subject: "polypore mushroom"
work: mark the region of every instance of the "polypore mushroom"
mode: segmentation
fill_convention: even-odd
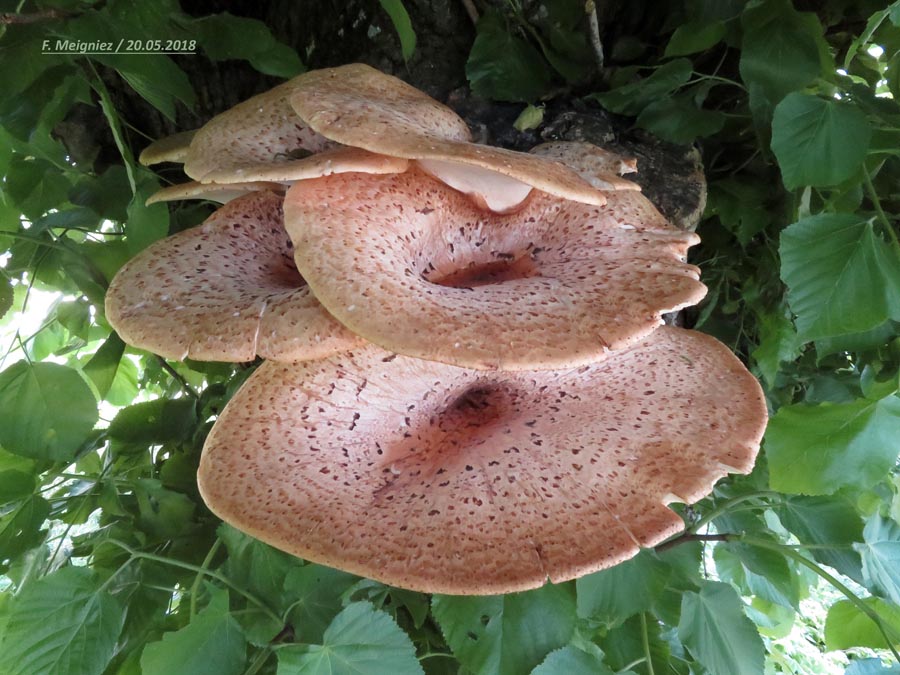
[[[628,189],[618,187],[618,183],[611,184],[610,181],[623,181],[617,176],[638,171],[636,158],[627,158],[613,152],[584,141],[552,141],[534,146],[529,153],[553,159],[570,167],[596,188],[605,190],[616,189]],[[636,184],[625,180],[630,186]]]
[[[106,298],[106,317],[125,342],[169,358],[241,362],[254,359],[257,354],[268,358],[291,361],[319,357],[361,344],[361,340],[332,318],[313,295],[294,265],[291,244],[283,228],[282,196],[264,190],[242,196],[216,211],[201,225],[155,243],[127,263],[112,280]]]
[[[202,183],[193,181],[185,183],[174,185],[161,189],[149,197],[146,201],[146,205],[162,202],[190,199],[202,199],[223,204],[246,194],[259,191],[283,192],[285,188],[281,183],[260,181],[250,182],[240,182],[220,184],[216,183]]]
[[[520,206],[533,188],[571,200],[598,205],[605,203],[605,195],[567,166],[547,158],[471,142],[465,124],[453,112],[404,82],[362,64],[311,71],[297,78],[298,84],[289,95],[291,105],[308,126],[329,140],[381,154],[416,160],[424,170],[476,200],[481,206],[497,212],[511,211]],[[603,190],[639,189],[636,184],[610,173]]]
[[[166,162],[183,163],[187,156],[190,144],[197,130],[189,131],[181,132],[156,140],[144,149],[139,156],[140,163],[146,166]]]
[[[665,504],[698,501],[727,471],[750,472],[765,424],[766,408],[759,384],[725,346],[704,334],[664,327],[633,347],[592,366],[554,372],[486,373],[394,355],[371,346],[302,364],[264,363],[229,403],[210,434],[203,451],[198,478],[204,501],[224,520],[258,538],[295,555],[398,586],[426,592],[467,594],[506,593],[562,581],[616,564],[678,532],[684,524]]]
[[[472,368],[513,370],[563,368],[592,362],[643,337],[661,324],[661,314],[698,302],[706,292],[696,267],[682,262],[687,250],[699,238],[673,229],[638,192],[614,192],[605,207],[582,204],[535,192],[521,210],[504,216],[477,208],[469,199],[417,170],[389,176],[345,175],[299,182],[288,191],[285,201],[285,224],[294,244],[297,266],[327,310],[357,334],[393,352]]]

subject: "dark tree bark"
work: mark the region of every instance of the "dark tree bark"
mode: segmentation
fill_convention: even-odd
[[[417,35],[417,49],[408,64],[402,59],[399,40],[389,19],[377,0],[274,0],[265,3],[252,0],[185,0],[181,5],[190,15],[201,16],[224,11],[265,22],[278,39],[293,47],[310,69],[361,61],[407,81],[457,110],[469,123],[479,141],[524,150],[544,140],[584,140],[638,157],[639,172],[635,178],[646,194],[677,226],[688,229],[695,227],[705,205],[705,185],[699,155],[693,148],[667,145],[634,128],[631,120],[608,115],[598,105],[585,103],[579,96],[602,87],[603,72],[582,91],[567,91],[547,103],[544,120],[538,128],[519,133],[512,124],[524,106],[520,104],[495,104],[473,97],[466,88],[465,65],[476,32],[461,0],[404,0]],[[214,115],[278,83],[277,79],[261,75],[244,61],[211,62],[199,56],[179,56],[175,60],[188,75],[199,97],[195,111],[181,108],[174,124],[147,103],[112,70],[101,72],[125,121],[151,139],[199,126]],[[98,169],[118,161],[117,151],[98,107],[80,106],[57,130],[70,147],[80,146],[79,152],[98,152]],[[664,28],[653,24],[653,14],[630,3],[614,1],[598,4],[602,43],[612,53],[633,34],[651,35]],[[148,142],[141,135],[128,134],[136,155]],[[540,12],[540,1],[524,1],[525,14]],[[91,141],[100,147],[84,149]],[[175,181],[178,174],[166,174]]]

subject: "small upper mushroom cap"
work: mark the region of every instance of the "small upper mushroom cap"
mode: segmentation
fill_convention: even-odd
[[[471,368],[516,370],[561,368],[598,361],[609,351],[633,343],[661,324],[661,313],[699,302],[706,292],[696,267],[682,262],[688,247],[699,241],[696,235],[675,231],[639,192],[615,192],[606,207],[595,207],[535,192],[517,213],[501,215],[479,209],[464,196],[424,174],[414,171],[390,176],[345,175],[299,182],[288,191],[285,201],[285,225],[293,241],[298,268],[328,311],[353,331],[390,351]]]
[[[201,199],[224,204],[248,193],[259,191],[283,192],[286,188],[279,183],[258,181],[252,182],[219,184],[215,183],[203,183],[192,181],[186,183],[174,185],[161,189],[149,197],[145,202],[148,206],[158,202],[164,202],[191,199]]]
[[[247,170],[258,164],[268,165],[275,161],[292,161],[298,152],[302,156],[331,148],[336,145],[310,129],[296,114],[286,99],[296,85],[297,77],[268,91],[253,97],[214,117],[195,133],[186,156],[184,170],[191,178],[204,182],[225,182],[239,170]],[[257,180],[254,178],[238,178],[237,180]]]
[[[726,347],[709,336],[664,326],[640,343],[602,363],[566,371],[509,373],[475,371],[393,355],[371,346],[299,365],[264,363],[225,408],[209,436],[201,458],[198,481],[204,500],[223,520],[289,553],[395,585],[425,592],[484,594],[513,592],[562,581],[614,565],[682,530],[684,522],[665,505],[674,501],[695,502],[729,471],[750,472],[766,422],[766,406],[758,383]]]
[[[290,94],[291,105],[310,128],[332,141],[382,154],[419,160],[428,172],[471,195],[480,203],[495,211],[510,210],[522,202],[522,194],[532,187],[558,196],[586,203],[601,205],[606,202],[604,194],[567,166],[547,158],[490,146],[471,143],[465,123],[449,109],[402,81],[361,64],[312,71],[302,76],[303,84]],[[481,191],[479,177],[468,181],[464,176],[465,166],[488,170],[506,178],[504,186],[498,178],[490,191]],[[623,179],[612,177],[605,189],[637,189],[636,185]],[[495,193],[509,191],[509,197]]]
[[[190,144],[197,130],[191,130],[174,134],[155,141],[148,146],[140,153],[139,160],[141,164],[147,166],[164,162],[184,163],[187,156]]]
[[[246,194],[218,210],[201,225],[154,243],[125,265],[114,278],[106,295],[106,317],[125,342],[168,358],[241,362],[253,360],[258,355],[278,360],[293,361],[319,357],[359,345],[362,341],[331,317],[313,295],[294,265],[291,244],[283,228],[282,196],[265,191]]]

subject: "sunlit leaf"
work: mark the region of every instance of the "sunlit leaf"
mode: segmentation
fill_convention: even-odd
[[[363,673],[374,675],[417,675],[424,673],[415,654],[415,649],[409,638],[386,613],[376,610],[370,603],[358,602],[348,606],[335,617],[324,633],[322,644],[317,644],[306,647],[286,647],[278,651],[278,675],[316,675],[320,673],[328,673],[332,675],[356,675]]]
[[[56,675],[100,675],[113,656],[125,617],[125,609],[119,602],[100,588],[100,582],[96,573],[84,568],[68,567],[26,586],[12,601],[0,648],[0,670],[7,675],[34,675],[38,673],[52,673]]]
[[[572,585],[547,585],[537,590],[502,596],[468,597],[437,595],[433,601],[433,612],[455,656],[468,668],[477,674],[514,675],[529,671],[540,663],[550,652],[567,644],[575,628],[576,606]]]
[[[679,638],[697,659],[709,672],[733,675],[761,675],[764,671],[764,646],[756,628],[743,612],[741,600],[733,589],[726,584],[718,582],[705,582],[699,593],[687,592],[683,597],[681,620],[678,627]]]
[[[0,444],[9,451],[28,457],[61,460],[73,459],[78,448],[87,438],[99,418],[96,401],[88,385],[74,369],[52,363],[29,363],[22,360],[0,373]]]

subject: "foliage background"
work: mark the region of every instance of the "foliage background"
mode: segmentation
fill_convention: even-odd
[[[897,234],[900,114],[900,2],[752,0],[606,3],[598,7],[603,68],[590,38],[590,19],[581,0],[476,2],[481,18],[473,30],[456,0],[347,4],[309,3],[306,23],[234,2],[231,9],[266,21],[226,14],[213,5],[179,6],[176,1],[24,0],[0,4],[0,243],[0,325],[4,340],[0,395],[0,668],[3,674],[256,673],[576,673],[756,675],[764,673],[900,673],[900,481],[895,474],[900,435],[900,249]],[[145,197],[176,174],[156,175],[133,161],[149,138],[197,125],[213,113],[306,68],[347,62],[353,56],[390,70],[441,96],[466,79],[476,94],[522,108],[556,96],[600,106],[673,143],[698,143],[706,165],[711,194],[694,257],[711,292],[687,322],[731,345],[762,381],[773,415],[754,474],[722,480],[712,496],[685,510],[686,534],[611,570],[528,593],[488,598],[431,597],[388,587],[289,557],[217,522],[200,501],[194,479],[200,448],[213,419],[254,366],[169,362],[125,346],[103,319],[103,291],[118,267],[153,241],[198,223],[211,211],[209,205],[143,206]],[[196,40],[195,56],[54,56],[40,54],[44,38],[115,39]],[[529,107],[529,120],[540,123],[540,108]]]

